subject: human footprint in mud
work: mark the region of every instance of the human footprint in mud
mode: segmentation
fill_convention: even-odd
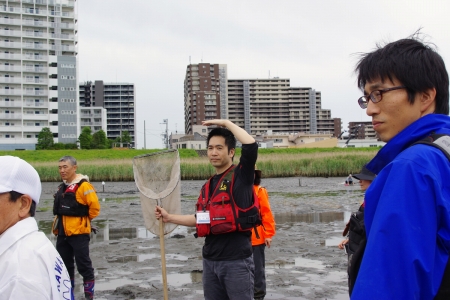
[[[348,256],[348,267],[347,269],[348,277],[349,295],[351,295],[352,291],[361,262],[362,256],[366,241],[366,237],[364,223],[364,210],[365,204],[364,200],[357,212],[352,213],[351,217],[346,226],[343,232],[343,236],[348,236],[348,238],[343,240],[338,245],[339,249],[345,249],[346,253]],[[365,192],[377,175],[371,172],[364,166],[359,174],[352,175],[353,177],[359,180],[361,190]]]
[[[209,179],[202,188],[196,206],[197,213],[192,215],[180,215],[170,214],[158,205],[155,209],[155,215],[157,219],[162,217],[163,221],[186,226],[197,227],[197,236],[206,237],[202,252],[203,256],[203,275],[202,279],[205,299],[209,300],[234,299],[253,299],[254,289],[254,265],[250,237],[252,228],[256,226],[260,220],[258,211],[255,207],[248,210],[248,213],[238,212],[241,217],[235,220],[233,210],[236,206],[243,209],[247,209],[253,206],[253,187],[255,164],[257,157],[258,146],[253,138],[243,129],[228,120],[215,119],[201,122],[206,126],[216,125],[220,127],[212,129],[207,138],[207,152],[210,163],[215,168],[216,174]],[[242,144],[242,150],[239,165],[233,165],[236,145],[236,137]],[[242,231],[236,228],[245,229]]]

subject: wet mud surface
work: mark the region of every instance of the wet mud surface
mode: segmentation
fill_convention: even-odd
[[[267,291],[266,299],[348,299],[346,267],[346,255],[336,247],[342,239],[342,230],[350,216],[350,212],[358,208],[363,196],[358,186],[344,186],[344,178],[277,178],[275,179],[263,179],[262,184],[268,189],[271,207],[276,219],[277,231],[270,248],[266,248],[266,269]],[[96,276],[96,299],[163,299],[163,291],[159,237],[146,230],[143,219],[138,192],[134,182],[106,182],[104,189],[101,183],[94,182],[101,204],[101,215],[92,223],[100,228],[99,233],[91,235],[90,251]],[[204,239],[194,237],[192,228],[179,227],[165,237],[165,249],[169,299],[203,299],[202,282],[202,265],[201,250]],[[42,196],[36,216],[40,228],[55,243],[55,238],[50,232],[52,216],[52,195],[59,183],[44,183]],[[200,188],[205,181],[181,181],[181,198],[182,212],[186,214],[194,213],[194,205]],[[76,299],[82,299],[81,277],[77,273],[76,282]]]

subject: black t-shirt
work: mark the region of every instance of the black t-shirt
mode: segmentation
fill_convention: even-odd
[[[234,232],[216,235],[212,234],[207,235],[205,239],[205,243],[203,247],[203,257],[207,259],[215,261],[222,260],[233,260],[247,258],[252,254],[251,237],[251,231],[246,232]],[[253,203],[253,194],[254,168],[257,158],[258,145],[254,143],[252,144],[243,144],[240,161],[234,171],[234,184],[232,193],[235,201],[238,206],[242,208],[250,207]],[[209,191],[214,191],[215,187],[223,174],[218,174],[213,177]]]

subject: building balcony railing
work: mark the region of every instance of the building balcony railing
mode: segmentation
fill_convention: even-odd
[[[1,41],[0,43],[0,47],[7,48],[15,48],[20,49],[21,47],[21,43],[19,42],[11,42]]]
[[[14,120],[21,119],[22,115],[21,113],[0,113],[0,119],[5,120]]]
[[[38,61],[44,60],[48,60],[48,56],[46,55],[37,55],[25,54],[24,56],[23,54],[23,59],[26,60],[40,60]]]
[[[30,65],[26,65],[21,68],[22,71],[31,72],[42,72],[46,73],[48,70],[48,68],[46,67],[36,66]],[[8,70],[8,68],[5,68],[5,70]],[[1,71],[1,67],[0,65],[0,69]],[[21,67],[16,67],[19,68]]]
[[[22,130],[22,126],[18,125],[14,125],[12,126],[0,126],[0,132],[21,132]]]
[[[0,77],[0,83],[16,83],[20,84],[21,83],[21,79],[20,78],[12,77]]]
[[[21,95],[22,91],[22,89],[5,89],[0,88],[0,95]]]
[[[48,103],[49,102],[41,102],[29,101],[25,101],[23,106],[24,108],[28,107],[32,107],[47,108],[49,106]]]
[[[23,43],[22,46],[23,48],[30,49],[44,50],[48,50],[50,48],[49,45],[41,43]]]
[[[34,84],[32,83],[41,84],[47,84],[48,82],[49,81],[45,78],[29,78],[25,77],[23,83],[29,83]]]
[[[0,53],[0,59],[16,60],[20,60],[22,57],[22,55],[21,54],[11,53]]]
[[[24,91],[23,89],[23,94],[26,95],[35,95],[46,96],[48,95],[48,91],[46,90],[41,90],[29,89],[25,89]]]
[[[80,116],[80,118],[88,118],[97,117],[99,118],[103,115],[99,114],[86,114],[82,113]]]
[[[100,122],[80,122],[82,126],[85,125],[96,125],[100,126],[103,124]]]
[[[22,101],[0,101],[0,107],[21,107],[22,105]]]
[[[0,24],[17,25],[21,25],[22,23],[23,25],[22,20],[18,19],[14,19],[1,17],[0,20]]]

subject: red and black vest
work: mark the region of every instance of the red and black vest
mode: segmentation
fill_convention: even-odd
[[[78,188],[82,183],[87,181],[83,178],[79,183],[67,185],[63,183],[58,187],[58,190],[54,196],[54,202],[53,211],[54,215],[77,216],[89,216],[89,206],[79,203],[76,199],[76,192]]]
[[[209,198],[212,176],[202,187],[196,206],[198,212],[209,211],[210,215],[210,224],[196,224],[197,236],[204,237],[210,234],[220,234],[238,231],[249,231],[253,228],[262,224],[259,207],[259,201],[253,190],[253,205],[245,209],[238,207],[234,199],[232,191],[234,184],[234,171],[235,167],[233,164],[222,176],[218,182],[215,189],[212,194],[211,198]]]

